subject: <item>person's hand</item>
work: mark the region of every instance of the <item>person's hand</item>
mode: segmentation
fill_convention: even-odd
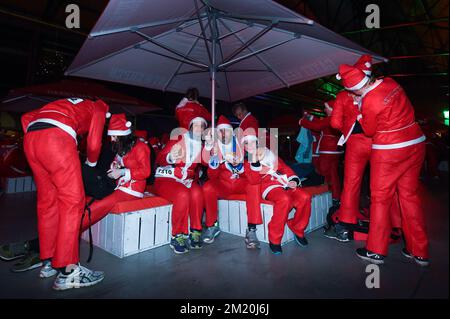
[[[172,148],[170,152],[170,156],[173,161],[177,161],[183,159],[184,157],[184,151],[181,145],[177,143]]]
[[[107,176],[110,178],[115,180],[125,175],[125,171],[126,170],[117,168],[113,168],[107,171]]]
[[[258,161],[262,161],[264,159],[265,155],[265,148],[260,147],[260,148],[257,149],[256,154],[257,157],[256,157]]]

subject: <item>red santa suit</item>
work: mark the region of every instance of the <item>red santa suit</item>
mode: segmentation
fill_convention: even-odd
[[[319,154],[318,165],[318,172],[325,177],[325,181],[330,185],[333,199],[338,200],[340,199],[341,188],[338,170],[339,157],[343,152],[339,150],[337,144],[339,139],[337,131],[331,127],[330,122],[331,118],[328,117],[320,119],[316,117],[312,117],[311,121],[305,118],[301,122],[302,126],[312,131],[320,132],[320,135],[315,154]],[[332,101],[328,102],[332,104]]]
[[[116,169],[121,171],[121,176],[116,179],[117,186],[115,191],[103,199],[95,201],[90,205],[91,215],[91,225],[96,223],[108,214],[117,202],[125,201],[143,197],[146,186],[146,180],[150,174],[151,169],[150,164],[150,151],[145,142],[137,138],[130,151],[123,155],[116,154],[114,161],[112,162],[110,171]],[[125,114],[114,114],[111,118],[108,129],[108,136],[125,136],[131,134],[131,122],[126,120]],[[85,230],[89,225],[89,219],[84,217],[82,226]]]
[[[186,131],[175,140],[171,139],[166,145],[158,154],[156,161],[156,165],[160,166],[156,169],[154,187],[156,194],[167,199],[173,203],[172,214],[172,235],[184,234],[188,234],[190,226],[191,229],[201,231],[202,227],[201,222],[204,206],[202,189],[196,181],[196,167],[202,163],[202,156],[203,148],[201,137],[194,138],[188,130],[193,122],[198,120],[206,123],[207,119],[210,119],[210,114],[200,103],[183,99],[176,110],[176,116],[181,126]],[[171,154],[171,150],[175,147],[179,148],[183,155],[181,160],[173,160]]]
[[[246,194],[247,218],[249,224],[262,224],[262,218],[260,208],[260,188],[259,184],[249,184],[245,174],[244,157],[243,151],[240,147],[236,137],[232,136],[229,144],[223,144],[219,139],[217,147],[218,153],[211,157],[208,166],[208,172],[209,180],[202,186],[204,197],[206,216],[206,226],[211,228],[217,220],[218,210],[218,200],[223,199],[233,194]],[[223,116],[219,116],[217,130],[226,129],[232,131],[233,129],[229,120]],[[233,165],[233,157],[237,163]]]
[[[87,135],[87,164],[95,167],[101,148],[101,142],[108,106],[101,100],[93,101],[76,98],[69,98],[55,101],[41,108],[22,115],[22,126],[25,133],[24,142],[24,148],[26,156],[32,170],[37,189],[37,200],[38,232],[40,241],[40,259],[52,259],[52,266],[56,268],[78,263],[79,259],[78,245],[81,217],[84,209],[85,201],[79,156],[77,149],[77,135]]]
[[[258,136],[258,131],[259,125],[258,120],[250,113],[252,112],[248,112],[246,116],[241,120],[237,131],[238,141],[239,141],[241,146],[243,147],[243,143],[245,142],[248,137],[246,136]]]
[[[406,249],[413,255],[417,257],[428,258],[428,242],[419,192],[419,176],[425,153],[425,137],[415,120],[413,107],[401,86],[391,78],[385,78],[370,85],[362,95],[362,116],[359,120],[366,135],[371,136],[373,141],[371,159],[371,200],[370,217],[371,221],[367,244],[368,250],[381,255],[387,255],[391,226],[390,208],[397,189],[402,216],[402,228],[406,242]],[[368,82],[367,78],[359,69],[346,65],[342,65],[339,72],[343,80],[344,86],[361,88]]]
[[[309,222],[311,211],[311,195],[306,192],[299,187],[289,188],[289,182],[295,182],[297,186],[300,186],[300,179],[295,174],[291,168],[266,147],[263,159],[259,162],[255,163],[246,163],[246,172],[250,183],[261,183],[261,197],[266,200],[274,202],[272,219],[268,225],[269,241],[273,244],[280,245],[283,236],[286,223],[291,230],[299,237],[304,237],[304,232]],[[288,220],[288,216],[293,207],[296,211],[293,219]]]

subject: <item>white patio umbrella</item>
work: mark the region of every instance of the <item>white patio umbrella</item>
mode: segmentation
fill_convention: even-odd
[[[199,89],[200,95],[211,98],[212,125],[214,129],[215,100],[233,101],[329,75],[337,72],[341,63],[354,63],[363,53],[372,55],[375,63],[384,59],[307,18],[269,0],[159,0],[145,1],[111,0],[65,74],[123,83],[171,92],[185,92],[187,88],[195,86]]]

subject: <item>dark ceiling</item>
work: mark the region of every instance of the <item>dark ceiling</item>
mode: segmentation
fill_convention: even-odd
[[[388,63],[376,65],[375,74],[393,77],[405,87],[420,115],[438,115],[442,109],[448,108],[448,55],[449,51],[448,20],[449,0],[278,0],[279,3],[312,19],[359,44],[390,59]],[[56,80],[60,78],[77,53],[85,38],[108,2],[104,0],[89,1],[85,0],[58,1],[54,0],[0,0],[0,61],[2,68],[0,86],[0,97],[4,96],[9,89],[28,85]],[[334,91],[340,88],[339,83],[332,77],[312,81],[252,98],[247,101],[253,111],[267,120],[279,113],[299,113],[304,108],[320,108],[323,101],[330,99]],[[110,88],[147,100],[163,107],[169,115],[180,95],[109,83]],[[71,3],[79,4],[81,14],[81,29],[65,29],[66,6]],[[381,16],[381,29],[365,29],[366,6],[372,3],[379,5]],[[227,104],[220,107],[229,109]]]

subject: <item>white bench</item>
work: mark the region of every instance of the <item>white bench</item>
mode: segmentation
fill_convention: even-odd
[[[120,258],[128,256],[168,244],[171,237],[171,218],[172,204],[161,197],[153,196],[148,196],[143,198],[116,204],[111,213],[94,225],[92,227],[93,244]],[[89,241],[88,230],[82,234],[82,239]]]
[[[237,196],[232,196],[227,200],[219,200],[219,225],[222,231],[228,233],[240,236],[245,236],[247,225],[247,214],[245,201]],[[332,205],[332,199],[331,192],[327,191],[312,195],[311,216],[306,231],[308,233],[322,227],[326,224],[326,218],[329,209]],[[269,202],[261,203],[261,208],[263,220],[263,225],[257,225],[257,236],[260,241],[267,243],[269,242],[268,231],[268,226],[273,214],[273,205]],[[282,240],[282,245],[294,240],[294,234],[286,225],[284,234]],[[289,219],[293,218],[295,212],[294,208],[289,214]],[[233,197],[238,199],[232,199]]]

